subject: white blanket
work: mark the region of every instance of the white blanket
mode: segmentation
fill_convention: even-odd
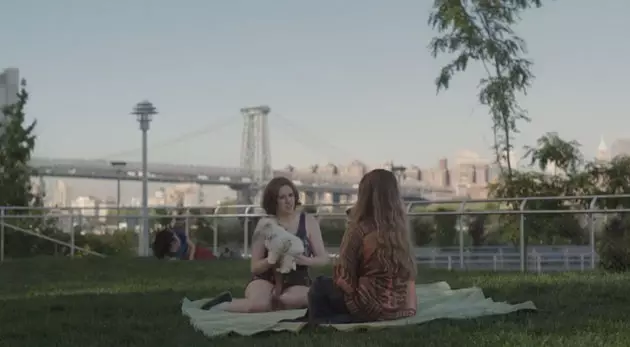
[[[424,323],[436,319],[469,319],[483,316],[505,314],[521,310],[537,310],[536,306],[530,301],[514,305],[503,302],[495,302],[490,298],[484,296],[482,289],[474,287],[452,290],[446,281],[431,284],[417,285],[416,289],[418,308],[416,316],[401,320],[354,324],[345,324],[331,325],[336,329],[346,331],[361,328],[380,328]],[[305,310],[294,310],[247,314],[226,312],[218,309],[205,310],[199,309],[208,299],[193,301],[183,298],[182,313],[189,318],[192,325],[209,337],[213,337],[231,333],[242,335],[252,335],[265,331],[289,331],[298,332],[306,323],[280,323],[281,320],[298,318],[305,314]]]

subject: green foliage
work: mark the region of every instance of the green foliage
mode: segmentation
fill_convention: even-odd
[[[29,96],[26,90],[22,88],[18,95],[18,101],[14,104],[5,106],[1,109],[4,120],[0,125],[0,206],[29,206],[33,198],[31,191],[31,176],[33,173],[28,163],[35,148],[35,143],[36,137],[34,133],[36,120],[29,124],[25,124],[25,109]]]
[[[321,219],[320,222],[320,228],[322,232],[322,236],[324,241],[326,245],[336,246],[341,244],[342,237],[346,229],[346,223],[345,219]]]
[[[161,226],[166,226],[170,225],[173,219],[173,215],[165,208],[156,208],[153,212],[153,214],[158,217],[154,219],[152,219],[156,222]],[[140,214],[142,212],[139,210],[137,210],[136,214]]]
[[[5,218],[2,222],[6,223],[5,228],[5,255],[9,257],[21,257],[33,254],[53,254],[57,249],[51,242],[18,231],[22,229],[48,236],[58,234],[57,220],[41,209],[44,196],[42,190],[33,195],[31,177],[36,174],[28,165],[35,147],[36,137],[35,133],[36,121],[26,122],[25,108],[29,99],[29,95],[25,88],[26,83],[22,80],[22,87],[17,96],[17,103],[2,107],[2,122],[0,122],[0,206],[9,206],[13,208],[5,211]]]
[[[488,215],[477,215],[470,219],[468,226],[468,232],[470,236],[473,246],[482,246],[484,243],[486,234],[485,229],[486,220],[488,219]]]
[[[485,72],[485,77],[480,80],[478,99],[480,104],[488,107],[491,116],[496,162],[500,165],[505,159],[507,167],[507,178],[511,179],[513,167],[509,154],[513,147],[512,142],[513,134],[518,133],[517,122],[522,121],[529,121],[526,111],[519,106],[517,95],[526,93],[534,76],[530,69],[533,62],[523,57],[527,52],[524,40],[515,34],[512,28],[520,21],[520,15],[529,8],[541,6],[541,0],[519,0],[503,1],[481,0],[435,0],[428,24],[441,35],[433,38],[430,44],[431,52],[434,58],[444,54],[456,56],[443,67],[435,81],[438,91],[449,88],[452,79],[456,73],[465,71],[471,61],[478,62]]]
[[[458,232],[457,230],[458,216],[454,214],[438,214],[434,216],[435,224],[435,238],[437,246],[444,247],[450,247],[458,244]],[[453,211],[445,208],[438,208],[436,212],[440,213],[449,212]]]
[[[411,219],[411,228],[414,238],[416,246],[429,246],[433,242],[435,235],[435,227],[433,221],[431,217],[416,217]]]
[[[611,272],[630,271],[630,215],[624,214],[623,215],[615,216],[611,219],[604,229],[603,236],[598,245],[598,252],[600,256],[600,266],[604,269]]]

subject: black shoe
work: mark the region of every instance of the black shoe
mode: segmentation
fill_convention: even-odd
[[[206,310],[208,310],[217,305],[227,302],[231,302],[233,298],[230,292],[224,292],[207,302],[201,306],[201,309]]]

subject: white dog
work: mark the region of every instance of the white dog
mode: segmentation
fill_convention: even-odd
[[[278,272],[285,274],[296,269],[295,257],[304,253],[304,245],[301,239],[295,235],[289,232],[279,224],[275,218],[263,218],[259,224],[259,232],[265,239],[265,246],[268,252],[268,260],[270,264],[275,264],[279,261],[280,265],[277,269]]]

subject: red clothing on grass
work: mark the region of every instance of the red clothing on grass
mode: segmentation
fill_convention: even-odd
[[[207,248],[197,245],[195,248],[193,260],[211,260],[216,259],[216,257],[213,253],[212,251]]]

